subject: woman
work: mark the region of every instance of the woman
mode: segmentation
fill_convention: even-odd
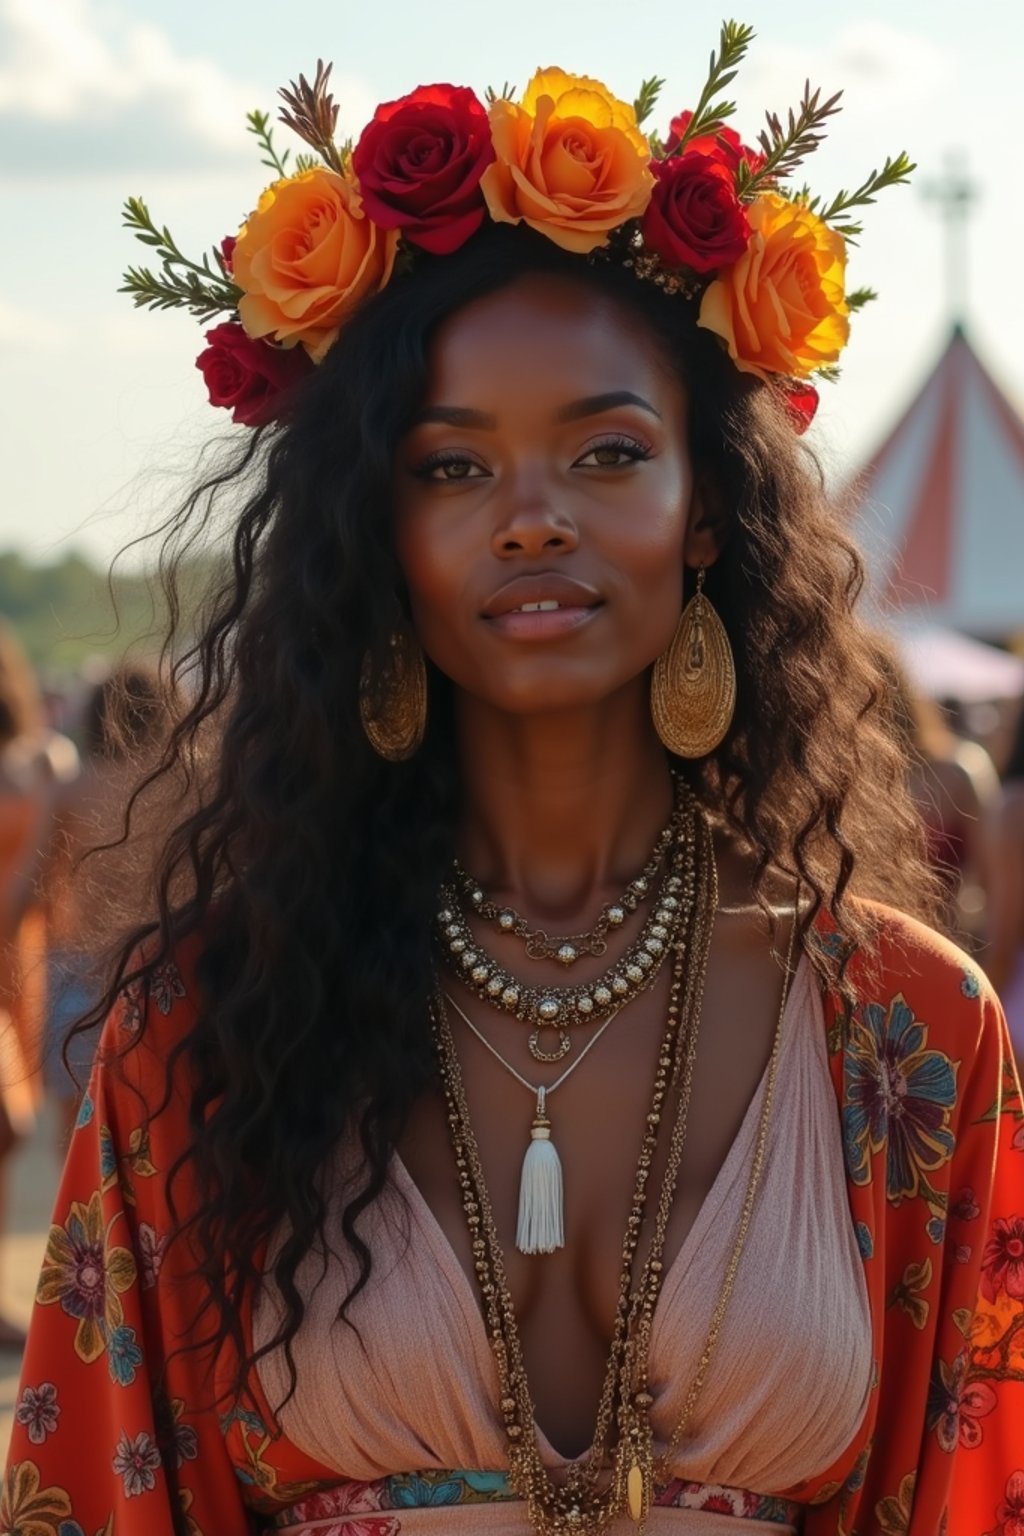
[[[1020,1124],[997,1007],[963,957],[911,916],[929,887],[869,644],[850,612],[861,570],[792,434],[793,392],[736,365],[679,274],[607,233],[660,207],[632,108],[554,69],[536,78],[519,106],[434,86],[382,109],[351,157],[278,182],[220,262],[248,332],[211,340],[210,391],[247,415],[268,401],[237,362],[262,334],[301,341],[321,362],[277,407],[287,418],[242,449],[232,573],[194,657],[195,705],[174,738],[184,760],[217,722],[223,737],[200,808],[172,833],[162,862],[161,910],[116,978],[100,1062],[80,1117],[44,1266],[0,1526],[67,1529],[408,1536],[418,1532],[905,1531],[977,1536],[1014,1517],[1024,1474],[1009,1432],[1024,1390],[1005,1330],[1019,1328]],[[770,218],[818,228],[808,209],[738,199],[738,166],[764,164],[697,114],[672,125],[700,157],[704,240],[768,240]],[[835,265],[825,250],[784,290],[813,362],[843,331],[839,302],[816,310]],[[324,73],[289,94],[289,119],[322,145],[333,116]],[[544,192],[523,228],[513,157],[543,135]],[[342,246],[348,300],[337,338],[322,278]],[[725,29],[722,68],[742,54],[747,29]],[[405,197],[401,178],[438,181],[437,199]]]
[[[1013,744],[1003,776],[1003,790],[989,821],[990,846],[988,858],[991,882],[990,913],[990,944],[986,959],[986,969],[993,986],[1002,999],[1019,1068],[1024,1068],[1024,709],[1022,705]]]
[[[897,653],[893,652],[883,662],[891,682],[894,725],[904,743],[910,765],[909,788],[925,827],[929,860],[942,886],[941,927],[971,952],[981,947],[988,914],[986,909],[987,867],[986,820],[998,792],[998,778],[987,752],[979,744],[957,739],[937,702],[916,692]]]
[[[50,828],[54,777],[47,751],[42,703],[31,667],[13,631],[0,622],[0,1232],[5,1224],[10,1153],[33,1125],[40,1095],[46,928],[40,878]],[[21,1349],[26,1339],[21,1325],[0,1314],[0,1348]]]
[[[65,1060],[64,1044],[72,1025],[93,1007],[98,994],[103,955],[112,937],[137,919],[143,902],[138,884],[139,840],[123,838],[125,813],[140,776],[158,760],[170,728],[172,699],[155,669],[136,663],[123,663],[93,685],[85,701],[81,726],[82,772],[59,799],[47,883],[51,916],[50,937],[46,1070],[48,1089],[58,1109],[62,1153],[66,1148],[91,1066],[94,1036],[76,1035],[69,1060]]]

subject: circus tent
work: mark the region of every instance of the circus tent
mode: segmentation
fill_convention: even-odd
[[[860,544],[866,553],[872,588],[882,604],[976,636],[1001,640],[1024,632],[1024,421],[979,359],[961,324],[957,324],[939,361],[911,405],[848,492],[851,515]]]

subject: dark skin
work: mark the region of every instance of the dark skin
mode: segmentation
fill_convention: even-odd
[[[672,807],[669,762],[653,730],[648,703],[650,666],[671,640],[682,608],[684,567],[711,566],[720,549],[686,444],[687,395],[652,334],[636,316],[564,278],[528,276],[450,317],[436,339],[425,412],[401,446],[397,467],[397,541],[418,636],[428,656],[455,684],[464,795],[459,854],[490,894],[552,933],[583,931],[641,868]],[[513,1295],[539,1427],[562,1455],[575,1457],[590,1445],[616,1305],[625,1222],[666,1013],[669,966],[655,987],[630,1004],[550,1104],[565,1179],[566,1246],[551,1256],[523,1256],[513,1246],[519,1177],[533,1102],[455,1017],[452,1026]],[[736,1136],[770,1054],[782,990],[781,968],[765,921],[750,902],[750,862],[723,834],[715,833],[721,907],[712,942],[686,1151],[666,1243],[666,1264],[677,1256]],[[475,1290],[469,1241],[440,1098],[429,1094],[417,1105],[399,1150]],[[453,994],[494,1046],[532,1083],[552,1083],[593,1031],[576,1029],[573,1056],[551,1067],[530,1057],[525,1027],[452,984]],[[521,945],[491,929],[478,931],[491,952],[526,980],[568,981],[557,962],[525,962]],[[603,956],[573,966],[572,981],[598,976],[637,932],[642,911]],[[494,611],[558,592],[559,610],[514,616]]]

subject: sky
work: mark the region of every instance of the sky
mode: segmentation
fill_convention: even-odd
[[[806,170],[813,189],[826,193],[858,183],[889,154],[905,149],[919,165],[912,187],[890,189],[866,213],[863,241],[850,254],[848,285],[876,287],[881,300],[856,317],[839,384],[827,386],[811,439],[835,484],[857,469],[910,400],[947,340],[952,316],[944,263],[945,234],[934,192],[948,180],[950,156],[960,156],[975,193],[968,233],[967,330],[988,366],[1018,405],[1024,402],[1024,306],[1019,299],[1024,210],[1018,179],[1023,122],[1024,10],[1015,0],[929,0],[814,6],[803,0],[751,0],[732,12],[719,0],[518,0],[510,13],[462,0],[405,0],[341,7],[336,0],[245,0],[0,0],[0,545],[46,562],[74,549],[106,564],[128,541],[153,529],[194,482],[203,444],[232,429],[227,413],[210,408],[194,360],[204,344],[200,324],[185,313],[137,311],[117,290],[123,269],[146,255],[119,221],[124,197],[141,194],[187,252],[196,253],[238,228],[269,176],[244,125],[250,108],[275,109],[277,87],[331,59],[343,133],[357,136],[377,105],[428,82],[522,87],[539,65],[590,74],[630,101],[645,75],[667,77],[654,128],[696,99],[723,15],[751,23],[758,34],[733,88],[740,133],[753,140],[767,108],[782,113],[797,102],[807,76],[827,94],[844,89],[844,109]]]

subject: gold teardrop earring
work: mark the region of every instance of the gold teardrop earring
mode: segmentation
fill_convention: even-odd
[[[694,759],[709,755],[720,743],[728,730],[735,710],[736,690],[735,666],[728,636],[720,617],[703,593],[705,570],[702,564],[698,572],[696,593],[683,610],[669,648],[655,661],[651,682],[650,705],[656,733],[668,750],[681,757]]]
[[[423,742],[427,717],[427,679],[423,652],[414,634],[410,631],[391,635],[388,666],[376,676],[369,655],[364,659],[359,694],[359,706],[362,725],[370,744],[381,757],[392,762],[404,761],[413,756]]]

